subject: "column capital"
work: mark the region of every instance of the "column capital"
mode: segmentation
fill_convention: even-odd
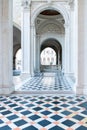
[[[40,41],[41,35],[40,34],[36,34],[37,39],[39,39]]]
[[[74,2],[74,0],[68,0],[68,4],[73,4]]]
[[[75,0],[68,0],[68,3],[71,9],[73,10],[74,8],[74,4]]]
[[[52,0],[47,0],[48,4],[51,4]]]
[[[22,0],[22,4],[21,4],[24,9],[29,9],[31,4],[31,0]]]

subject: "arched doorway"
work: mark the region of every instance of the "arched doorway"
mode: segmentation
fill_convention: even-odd
[[[14,57],[16,58],[13,59],[14,63],[13,76],[17,76],[21,74],[22,68],[22,50],[20,49],[19,48],[16,52]]]
[[[48,47],[43,50],[42,51],[40,57],[41,61],[41,65],[47,66],[54,65],[56,66],[57,64],[57,55],[55,51],[55,50],[50,47]]]
[[[21,59],[18,58],[19,57],[18,55],[20,55],[18,53],[20,53],[21,51],[20,51],[21,50],[21,31],[20,28],[17,27],[17,25],[15,25],[13,26],[13,76],[19,75],[21,73],[21,66],[19,65],[19,67],[18,67],[18,64],[21,64],[21,63],[17,63],[21,61],[16,61]],[[21,56],[20,57],[21,57]]]
[[[41,66],[40,64],[41,68],[41,72],[42,71],[50,69],[49,70],[51,69],[52,71],[54,67],[55,68],[57,65],[57,55],[55,51],[55,50],[50,47],[47,47],[41,51],[40,58],[40,62]]]
[[[57,70],[61,70],[62,68],[62,48],[61,44],[56,40],[51,38],[46,40],[41,44],[40,53],[41,57],[42,55],[41,55],[43,51],[43,55],[42,61],[43,59],[44,65],[43,63],[42,65],[40,61],[40,66],[42,72],[44,69],[50,68],[50,71]]]
[[[56,65],[57,69],[62,69],[62,47],[63,45],[63,51],[65,48],[64,49],[65,36],[64,19],[60,12],[57,11],[53,9],[47,9],[40,12],[40,13],[37,17],[35,22],[36,34],[36,40],[35,47],[36,51],[35,56],[35,69],[34,67],[35,72],[39,71],[40,72],[42,70],[43,66],[39,64],[41,63],[40,60],[40,55],[41,51],[47,47],[51,47],[54,51],[55,49],[56,55]],[[63,52],[63,57],[64,55],[64,50]],[[60,45],[61,42],[62,45]],[[64,61],[63,64],[64,66]],[[38,52],[40,53],[37,53]]]
[[[16,53],[16,54],[15,58],[16,56],[15,61],[16,70],[17,70],[21,71],[22,69],[22,58],[21,49],[19,49]]]

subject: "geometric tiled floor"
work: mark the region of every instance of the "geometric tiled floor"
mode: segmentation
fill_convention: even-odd
[[[56,91],[56,90],[60,91],[64,90],[62,91],[72,91],[72,88],[62,73],[60,72],[52,73],[47,72],[43,73],[39,74],[41,75],[36,75],[36,76],[31,78],[18,89],[18,91]]]
[[[44,95],[33,96],[31,95],[12,95],[8,96],[0,96],[0,130],[87,130],[87,98],[84,96],[71,96],[53,95],[54,96]]]

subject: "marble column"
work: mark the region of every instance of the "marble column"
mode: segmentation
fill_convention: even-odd
[[[60,58],[60,52],[59,51],[60,51],[58,47],[58,68],[59,70],[60,68],[60,60],[59,62]]]
[[[9,94],[13,92],[14,91],[13,78],[13,28],[12,13],[12,6],[13,8],[12,4],[13,4],[12,0],[0,0],[0,94]]]
[[[30,39],[31,45],[31,51],[30,49],[31,55],[31,63],[30,61],[31,67],[31,76],[34,76],[34,71],[35,67],[34,69],[35,60],[35,56],[34,58],[35,54],[34,56],[35,52],[35,26],[33,24],[31,27],[31,41]]]
[[[22,46],[21,44],[22,48],[22,76],[27,75],[27,76],[31,76],[31,63],[30,65],[31,61],[31,47],[30,43],[31,45],[30,41],[31,43],[30,38],[30,5],[27,3],[23,2],[22,6],[22,10],[21,25],[21,38]]]
[[[71,77],[75,80],[73,81],[76,81],[76,76],[77,62],[77,5],[76,0],[74,0],[70,6],[70,15],[71,13],[70,17],[71,15],[70,20],[70,73]]]
[[[87,95],[87,0],[79,0],[78,3],[78,70],[77,75],[78,73],[77,78],[78,78],[77,83],[77,88],[76,90],[77,94],[83,94]]]

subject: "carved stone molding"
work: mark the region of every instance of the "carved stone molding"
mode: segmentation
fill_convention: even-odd
[[[74,9],[74,0],[68,0],[68,3],[71,9]]]
[[[22,6],[26,9],[28,9],[30,7],[31,1],[32,0],[22,0]]]
[[[39,29],[37,32],[39,34],[50,33],[48,32],[53,33],[62,34],[64,31],[64,29],[59,26],[54,24],[55,23],[50,23],[44,26],[44,27]]]

